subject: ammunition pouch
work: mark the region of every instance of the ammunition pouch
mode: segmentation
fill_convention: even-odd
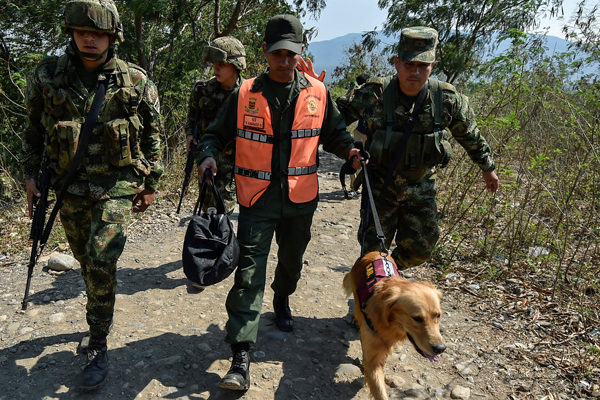
[[[104,124],[104,141],[105,155],[109,163],[114,166],[119,168],[129,166],[133,166],[144,175],[148,175],[150,172],[149,164],[143,157],[139,143],[143,126],[138,116],[134,114],[126,118],[121,118],[109,121]]]
[[[55,172],[59,174],[66,173],[75,154],[78,145],[81,128],[81,123],[74,121],[60,121],[52,127],[49,133],[49,139],[48,146],[50,151],[49,154],[57,158],[53,159]]]

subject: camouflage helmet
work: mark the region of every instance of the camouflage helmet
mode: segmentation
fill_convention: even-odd
[[[203,61],[208,62],[223,62],[232,64],[239,71],[246,69],[246,53],[243,44],[236,38],[229,36],[215,38],[209,45],[205,46],[203,53]]]
[[[401,61],[410,62],[414,61],[418,62],[431,63],[435,62],[435,54],[438,36],[438,32],[432,28],[421,26],[412,27],[404,28],[401,32],[400,42],[398,46],[398,56]]]
[[[99,32],[104,32],[116,37],[122,42],[123,40],[123,33],[122,24],[116,6],[112,0],[71,0],[66,5],[64,11],[64,19],[62,25],[62,30],[64,34],[71,29],[87,30]]]

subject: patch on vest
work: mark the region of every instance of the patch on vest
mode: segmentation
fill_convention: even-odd
[[[368,300],[374,292],[374,287],[377,282],[383,279],[387,279],[393,276],[400,276],[393,263],[385,258],[376,259],[366,267],[364,276],[362,276],[357,288],[361,309],[364,309]]]
[[[256,114],[259,112],[259,108],[256,107],[256,103],[257,99],[254,97],[250,97],[248,100],[248,104],[249,105],[245,106],[245,111],[250,114]]]
[[[244,128],[252,128],[258,130],[264,131],[264,118],[250,115],[244,115],[244,117],[243,124]]]
[[[309,98],[311,99],[308,99],[307,106],[308,111],[310,114],[314,114],[317,113],[318,109],[318,105],[317,101],[313,98]]]

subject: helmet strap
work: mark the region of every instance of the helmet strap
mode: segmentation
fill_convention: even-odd
[[[94,60],[98,60],[105,56],[114,46],[113,44],[109,45],[103,52],[98,54],[94,53],[91,53],[80,51],[74,39],[71,40],[73,48],[78,56],[82,58]]]

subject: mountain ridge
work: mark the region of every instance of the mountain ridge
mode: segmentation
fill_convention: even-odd
[[[308,50],[312,55],[313,59],[313,63],[315,71],[327,70],[327,74],[325,80],[331,83],[333,72],[336,66],[342,65],[345,57],[344,53],[352,44],[362,41],[362,33],[349,33],[335,38],[319,41],[314,41],[309,43]],[[532,34],[530,35],[545,36],[544,46],[548,55],[560,54],[569,51],[570,42],[564,39],[554,36],[548,35]],[[489,57],[494,57],[500,55],[508,49],[510,45],[510,40],[506,39],[499,43],[497,47]],[[384,43],[380,46],[381,50],[387,44],[393,43],[397,40],[392,37],[384,35],[380,30],[376,36]],[[588,65],[582,69],[581,73],[593,73],[593,68]],[[585,54],[581,53],[580,57],[584,58]],[[495,33],[496,37],[500,34]]]

